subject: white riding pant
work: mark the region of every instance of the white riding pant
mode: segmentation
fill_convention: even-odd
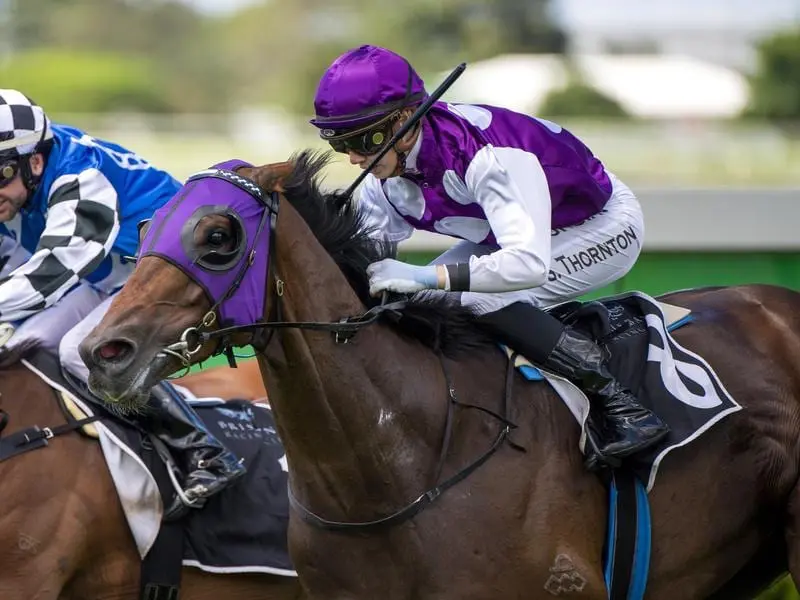
[[[539,287],[511,292],[491,293],[461,292],[461,303],[472,307],[480,314],[493,312],[518,301],[525,302],[544,308],[559,304],[603,287],[621,278],[629,272],[641,252],[644,234],[644,220],[641,205],[631,190],[614,175],[609,174],[613,185],[611,198],[599,213],[576,225],[551,231],[551,262],[547,281]],[[449,264],[468,261],[470,256],[481,256],[495,251],[497,247],[461,241],[436,258],[431,264]]]
[[[16,326],[16,330],[6,345],[9,349],[23,342],[35,340],[41,348],[58,354],[62,367],[85,382],[88,378],[88,370],[78,353],[78,345],[101,320],[113,300],[114,294],[109,295],[82,281],[53,305],[29,317]],[[0,255],[8,258],[0,272],[0,276],[5,276],[30,258],[30,253],[9,238],[5,237],[0,242]]]

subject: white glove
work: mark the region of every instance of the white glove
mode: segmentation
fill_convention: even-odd
[[[15,326],[10,323],[2,322],[0,325],[0,348],[4,347],[7,344],[14,334],[16,330]]]
[[[371,296],[378,296],[384,291],[388,291],[400,293],[412,293],[427,289],[438,289],[438,278],[436,265],[422,266],[416,266],[392,259],[383,259],[368,266],[366,270],[370,286],[369,291]]]

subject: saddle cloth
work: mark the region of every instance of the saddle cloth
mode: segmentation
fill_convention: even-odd
[[[184,548],[183,565],[215,573],[266,573],[285,576],[297,576],[288,556],[287,535],[289,508],[287,491],[288,475],[284,450],[277,433],[270,409],[267,405],[217,399],[197,399],[185,388],[174,386],[189,402],[213,434],[245,461],[248,471],[244,477],[208,500],[204,508],[190,510],[188,516],[180,522],[184,525]],[[87,399],[88,390],[78,389],[63,377],[57,360],[51,354],[39,351],[21,362],[61,395],[70,420],[101,413],[104,418],[85,427],[84,433],[98,440],[114,483],[129,526],[141,557],[146,557],[159,532],[165,504],[172,501],[174,486],[162,461],[154,451],[147,435],[127,421],[111,414]]]
[[[670,426],[671,432],[662,442],[640,454],[625,460],[645,485],[648,492],[653,489],[660,464],[672,450],[690,443],[726,416],[742,409],[730,395],[711,367],[703,358],[680,345],[669,332],[691,324],[692,316],[687,309],[664,304],[641,292],[630,292],[583,304],[575,311],[574,304],[555,307],[551,312],[569,325],[588,333],[605,345],[611,356],[608,367],[621,383],[630,389],[642,404],[654,412]],[[528,380],[546,380],[567,405],[582,429],[580,445],[582,452],[585,448],[587,420],[590,409],[589,399],[581,389],[563,377],[539,368],[523,357],[518,357],[514,363]],[[511,356],[511,350],[503,348],[507,355]]]

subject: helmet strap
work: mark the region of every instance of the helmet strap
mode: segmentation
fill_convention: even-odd
[[[396,177],[400,176],[405,172],[406,168],[406,153],[401,152],[394,148],[398,158],[397,163],[395,169],[388,177]]]
[[[397,149],[397,143],[393,147],[397,155],[398,159],[396,167],[394,171],[389,177],[394,177],[402,175],[406,169],[407,156],[409,151],[401,151]],[[418,121],[406,135],[412,134],[416,135],[420,125],[421,121]]]
[[[33,150],[29,153],[20,157],[20,175],[23,183],[28,192],[26,203],[35,193],[41,181],[44,168],[42,170],[42,174],[36,175],[32,172],[31,161],[32,157],[37,153],[42,153],[43,159],[47,153],[44,147],[45,145],[45,137],[48,130],[47,121],[45,118],[44,126],[40,137]]]
[[[20,175],[23,183],[28,192],[28,200],[34,194],[41,180],[41,175],[34,175],[31,165],[31,160],[34,154],[29,154],[24,156],[20,157]]]

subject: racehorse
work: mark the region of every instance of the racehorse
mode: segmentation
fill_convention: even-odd
[[[0,565],[0,599],[9,600],[139,600],[140,559],[98,442],[74,432],[54,437],[46,447],[12,457],[0,463]],[[65,422],[65,417],[58,405],[53,389],[29,369],[18,363],[0,370],[0,409],[9,417],[3,436],[33,426],[53,428]],[[227,597],[245,600],[293,600],[300,597],[297,578],[257,574],[215,575],[192,568],[183,568],[180,599],[189,600],[214,600]],[[215,374],[214,389],[218,392],[226,392],[221,385],[227,378],[227,391],[236,390],[236,370],[223,368],[183,379],[181,383],[198,396],[202,395],[210,374]]]
[[[231,343],[255,346],[288,460],[291,498],[290,549],[305,595],[310,599],[471,600],[565,596],[600,600],[608,598],[602,564],[608,500],[603,479],[583,468],[577,421],[548,384],[526,382],[467,312],[443,294],[422,294],[400,302],[369,298],[365,266],[395,250],[372,241],[356,204],[342,192],[322,192],[318,177],[328,157],[304,151],[288,162],[255,167],[233,161],[196,174],[146,228],[136,269],[100,324],[80,345],[93,390],[121,410],[137,407],[154,381]],[[691,444],[673,451],[649,496],[653,538],[647,597],[653,599],[750,598],[785,570],[800,578],[800,489],[798,483],[800,448],[800,294],[786,288],[757,285],[683,291],[664,298],[693,312],[694,321],[673,334],[682,346],[705,358],[743,409],[723,419]],[[228,277],[223,285],[206,278],[212,268]],[[236,290],[243,289],[263,302],[242,302]],[[227,299],[238,298],[237,311],[225,313]]]

